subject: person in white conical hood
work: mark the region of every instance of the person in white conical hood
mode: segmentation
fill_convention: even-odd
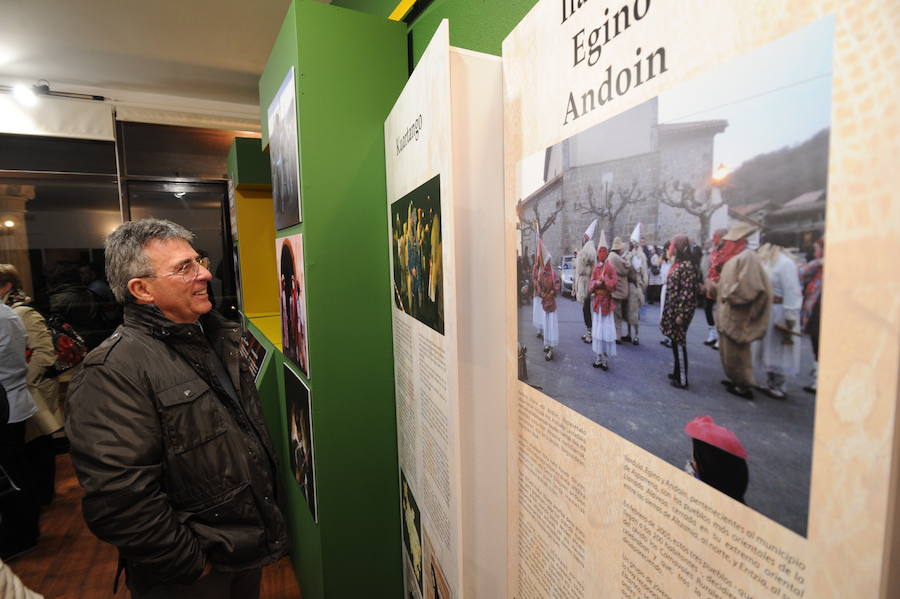
[[[586,343],[591,343],[591,332],[592,322],[590,300],[590,295],[588,291],[588,286],[596,259],[596,249],[592,239],[599,220],[594,219],[583,234],[583,244],[576,261],[576,272],[575,293],[577,302],[582,303],[583,318],[586,330],[581,339]]]
[[[532,324],[537,329],[537,338],[543,338],[543,324],[544,318],[540,295],[538,287],[538,281],[542,266],[542,258],[543,250],[539,234],[537,237],[537,248],[533,258],[531,273],[531,285],[533,297]]]
[[[758,358],[761,362],[767,374],[767,380],[762,390],[771,397],[777,399],[786,399],[786,377],[797,375],[799,368],[801,335],[799,324],[803,299],[798,266],[781,246],[767,240],[758,252],[772,286],[772,307],[769,317],[769,324],[765,336],[755,343]]]
[[[635,345],[639,345],[639,331],[640,309],[645,302],[645,292],[649,282],[649,266],[647,258],[640,244],[641,223],[637,223],[629,240],[629,249],[625,256],[626,261],[630,264],[633,275],[628,282],[629,288],[627,308],[624,312],[625,319],[627,324],[628,334],[622,340],[629,340]]]
[[[553,360],[553,351],[559,341],[559,331],[556,299],[560,291],[560,280],[554,271],[552,263],[552,256],[546,247],[541,243],[543,265],[538,278],[538,286],[543,314],[543,335],[545,360]]]

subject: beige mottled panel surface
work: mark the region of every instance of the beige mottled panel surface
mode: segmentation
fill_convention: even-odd
[[[519,586],[523,560],[516,537],[537,518],[523,511],[519,499],[530,465],[523,455],[542,455],[585,483],[586,508],[583,514],[561,497],[554,498],[566,517],[584,529],[588,544],[583,567],[557,547],[564,566],[583,573],[584,588],[573,591],[572,597],[620,597],[624,561],[635,553],[623,540],[623,501],[630,500],[622,481],[626,463],[671,482],[741,526],[802,561],[803,597],[884,597],[889,510],[897,505],[890,495],[900,355],[900,273],[895,265],[900,252],[900,210],[897,159],[900,154],[900,35],[900,4],[893,1],[655,1],[644,19],[602,50],[604,64],[631,64],[635,46],[666,49],[668,71],[576,120],[564,125],[567,93],[597,86],[598,73],[592,68],[572,68],[572,37],[579,28],[602,24],[604,8],[618,9],[623,3],[588,2],[565,23],[560,24],[560,0],[546,0],[538,4],[504,42],[505,144],[507,291],[516,290],[516,165],[525,157],[610,118],[700,74],[826,16],[834,15],[834,52],[827,218],[827,267],[825,271],[819,385],[816,411],[808,537],[804,538],[715,491],[517,380],[515,351],[517,338],[515,311],[507,314],[507,351],[510,469],[510,597],[528,597]],[[531,448],[522,440],[536,438],[528,429],[537,417],[551,417],[585,431],[587,443],[583,464],[573,461],[557,444],[542,442]],[[710,545],[702,545],[670,522],[663,526],[673,539],[683,540],[699,559],[720,568],[736,588],[754,589],[753,596],[770,596],[735,563],[725,563]],[[649,576],[670,597],[682,596],[674,573],[663,571]],[[551,534],[527,530],[534,542],[552,543]]]

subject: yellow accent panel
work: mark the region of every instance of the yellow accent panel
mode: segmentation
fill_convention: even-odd
[[[274,240],[275,236],[272,196],[270,190],[260,191],[239,186],[235,191],[237,211],[238,241],[242,298],[243,302],[241,309],[246,314],[280,314]],[[280,344],[280,332],[277,338]]]
[[[248,318],[279,351],[282,351],[281,325],[280,314],[253,317],[248,314]]]
[[[404,17],[412,7],[415,4],[416,0],[401,0],[397,5],[392,12],[388,17],[389,20],[399,21],[403,19]]]

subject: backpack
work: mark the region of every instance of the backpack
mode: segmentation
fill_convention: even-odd
[[[56,360],[55,364],[46,370],[46,376],[52,378],[72,368],[81,362],[87,354],[87,347],[83,339],[72,326],[65,322],[59,314],[53,314],[45,321],[52,336]]]

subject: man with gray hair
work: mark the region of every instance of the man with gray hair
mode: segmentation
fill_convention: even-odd
[[[100,538],[116,546],[133,598],[258,598],[261,568],[287,553],[287,529],[281,510],[275,454],[264,424],[254,381],[245,365],[239,362],[240,326],[213,311],[206,290],[211,275],[192,246],[193,234],[171,221],[146,219],[124,223],[106,238],[106,267],[111,289],[124,308],[124,325],[84,359],[83,367],[73,381],[67,406],[67,431],[76,472],[84,488],[83,513],[88,526]]]

